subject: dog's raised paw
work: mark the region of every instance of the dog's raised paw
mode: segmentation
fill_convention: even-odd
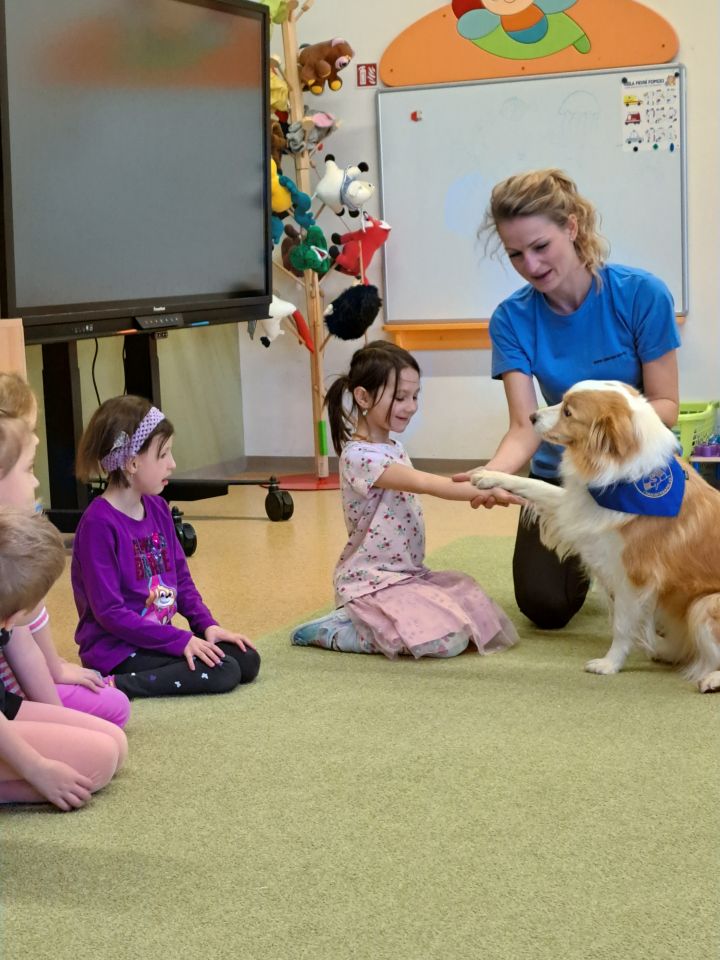
[[[710,673],[700,680],[698,684],[698,688],[701,693],[708,693],[720,690],[720,670]]]
[[[470,477],[470,482],[479,489],[490,489],[497,485],[497,475],[491,471],[481,470],[476,470]]]
[[[608,658],[601,658],[593,659],[587,662],[584,667],[585,671],[601,675],[611,675],[619,672],[619,667]]]

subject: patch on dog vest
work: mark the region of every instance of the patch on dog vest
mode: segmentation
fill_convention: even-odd
[[[618,483],[605,488],[588,487],[589,492],[600,507],[631,514],[672,517],[677,516],[680,510],[685,488],[686,474],[680,463],[673,458],[667,465],[658,468],[634,482]]]

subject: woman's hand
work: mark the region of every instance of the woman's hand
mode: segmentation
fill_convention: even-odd
[[[90,800],[91,795],[92,781],[65,763],[43,757],[25,777],[30,784],[44,797],[51,803],[63,811],[80,808]]]
[[[225,653],[211,640],[193,636],[188,642],[183,652],[191,671],[195,671],[194,657],[198,658],[209,667],[213,667],[220,663],[225,657]]]
[[[53,679],[55,683],[60,684],[77,685],[85,687],[95,693],[100,693],[105,687],[104,678],[96,671],[60,659],[53,672]]]
[[[245,635],[227,630],[216,624],[209,627],[205,632],[206,639],[214,643],[227,642],[236,644],[243,652],[247,652],[247,648],[256,649],[254,645]]]

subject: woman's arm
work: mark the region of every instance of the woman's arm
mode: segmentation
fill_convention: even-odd
[[[508,408],[509,426],[495,453],[485,467],[507,473],[515,473],[528,462],[540,444],[540,437],[535,433],[529,418],[538,408],[534,385],[532,377],[518,371],[510,371],[503,375],[503,382]],[[489,509],[496,505],[507,506],[511,503],[522,504],[522,500],[498,488],[487,490],[476,490],[471,502],[473,508],[483,506]],[[453,482],[463,482],[468,480],[471,474],[467,472],[453,475]]]
[[[539,409],[532,377],[518,371],[510,371],[503,375],[503,381],[509,413],[509,427],[492,458],[487,465],[488,469],[513,474],[525,466],[539,447],[541,440],[530,422],[530,415]]]
[[[642,365],[643,385],[644,394],[656,411],[665,425],[672,428],[677,422],[679,410],[679,397],[677,355],[676,350],[672,350],[657,359]]]

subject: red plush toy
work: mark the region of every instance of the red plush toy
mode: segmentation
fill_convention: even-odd
[[[334,257],[334,266],[342,273],[356,277],[365,281],[365,273],[375,252],[385,243],[388,238],[391,228],[389,224],[364,214],[363,228],[341,235],[333,233],[332,238],[334,244],[342,244],[342,249]]]

